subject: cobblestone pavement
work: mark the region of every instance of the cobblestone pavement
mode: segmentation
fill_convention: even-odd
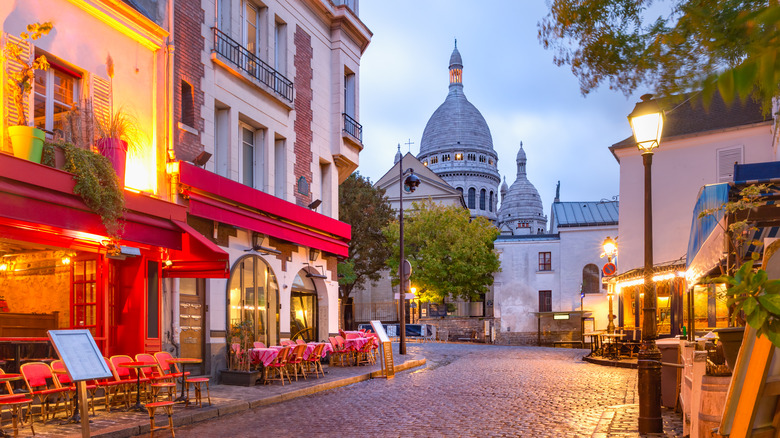
[[[396,375],[393,380],[375,379],[208,421],[177,428],[176,435],[180,437],[221,436],[241,437],[306,435],[311,436],[372,437],[402,437],[413,436],[436,437],[499,437],[503,436],[554,437],[638,437],[636,422],[637,415],[636,370],[599,366],[581,361],[584,350],[461,344],[409,344],[408,353],[423,355],[428,361],[426,367]],[[682,428],[677,413],[664,412],[666,437],[681,436]]]

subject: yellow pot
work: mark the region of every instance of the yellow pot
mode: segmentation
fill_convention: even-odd
[[[41,163],[43,144],[45,137],[45,132],[35,127],[23,126],[12,126],[8,128],[13,150],[14,157],[30,160],[37,163]]]

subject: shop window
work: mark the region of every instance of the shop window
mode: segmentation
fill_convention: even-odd
[[[241,323],[248,320],[253,341],[261,341],[268,345],[275,345],[278,341],[279,326],[278,325],[279,317],[278,313],[279,305],[278,288],[274,273],[263,259],[256,255],[247,255],[238,260],[233,266],[228,284],[228,316],[229,330]]]
[[[552,312],[552,290],[540,290],[539,293],[539,312]]]
[[[50,59],[50,69],[44,71],[40,70],[35,70],[34,87],[34,125],[41,129],[51,131],[64,128],[64,122],[67,115],[78,100],[79,84],[81,78],[80,74],[59,64],[55,61]]]
[[[598,266],[594,264],[587,264],[582,271],[582,293],[599,293],[599,283],[600,275]]]
[[[538,252],[539,262],[539,271],[552,271],[551,264],[551,252]]]

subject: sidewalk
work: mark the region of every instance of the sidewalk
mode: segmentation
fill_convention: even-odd
[[[348,385],[380,376],[381,370],[378,364],[373,366],[341,367],[324,366],[326,376],[318,378],[310,377],[306,380],[300,379],[284,386],[277,382],[267,385],[248,387],[211,384],[211,406],[207,405],[205,388],[203,393],[204,401],[204,408],[193,407],[185,408],[182,403],[176,403],[174,410],[174,426],[180,426],[242,411]],[[90,431],[92,437],[119,438],[129,437],[149,433],[150,424],[147,412],[122,412],[115,410],[107,414],[100,398],[96,408],[96,415],[90,417]],[[81,437],[81,424],[60,425],[63,415],[59,412],[58,418],[44,426],[37,418],[34,424],[36,437],[58,436]],[[407,355],[401,356],[396,353],[394,357],[396,373],[424,365],[427,360],[421,356]],[[167,423],[167,416],[159,414],[154,418],[157,425]],[[32,436],[29,425],[19,430],[21,436]],[[6,423],[3,428],[7,433],[11,432],[10,424]]]

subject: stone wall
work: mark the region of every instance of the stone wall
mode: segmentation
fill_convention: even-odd
[[[553,346],[554,342],[567,341],[577,341],[581,340],[580,327],[580,320],[573,318],[566,320],[555,320],[549,317],[541,319],[540,331],[529,331],[517,332],[502,330],[498,330],[502,327],[500,318],[495,321],[496,327],[496,336],[495,343],[503,345],[532,345]]]
[[[471,338],[473,332],[476,332],[476,337],[477,341],[482,342],[489,338],[489,334],[485,332],[485,320],[489,321],[492,327],[494,323],[493,318],[455,317],[437,317],[433,318],[421,318],[418,323],[432,325],[437,328],[437,336],[439,340],[456,341],[460,339]]]

